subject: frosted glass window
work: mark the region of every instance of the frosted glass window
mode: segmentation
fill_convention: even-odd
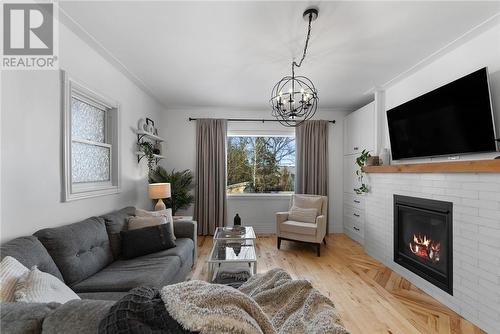
[[[110,148],[108,147],[76,142],[72,142],[72,182],[75,183],[100,182],[110,181]]]
[[[63,155],[63,201],[69,201],[119,193],[121,181],[119,131],[120,127],[119,120],[119,103],[96,93],[95,89],[91,89],[75,81],[63,70],[64,90],[63,138],[64,136]]]
[[[73,97],[71,102],[72,124],[71,122],[72,128],[71,130],[73,139],[86,140],[96,142],[105,142],[105,111],[85,102]]]

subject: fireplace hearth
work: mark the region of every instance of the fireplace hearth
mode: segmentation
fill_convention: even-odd
[[[452,227],[452,203],[448,202],[397,195],[394,195],[394,261],[452,295],[453,291]]]

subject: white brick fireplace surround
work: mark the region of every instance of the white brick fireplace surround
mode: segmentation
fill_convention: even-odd
[[[424,173],[420,174],[400,173],[371,173],[367,175],[370,187],[370,193],[366,194],[364,247],[366,252],[400,274],[421,289],[489,333],[500,333],[500,174],[474,173]],[[453,297],[422,278],[393,262],[393,194],[453,202]]]

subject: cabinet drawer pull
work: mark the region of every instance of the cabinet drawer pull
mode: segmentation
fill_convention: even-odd
[[[355,229],[353,230],[360,231],[360,229],[356,227],[352,227]]]
[[[354,200],[354,204],[355,203],[359,204],[361,202],[358,200]]]
[[[353,215],[356,217],[360,217],[360,215],[355,213]]]

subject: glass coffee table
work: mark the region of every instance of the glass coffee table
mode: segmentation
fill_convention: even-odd
[[[213,241],[213,246],[208,261],[208,275],[210,281],[214,280],[218,271],[226,269],[241,268],[248,267],[250,274],[256,274],[257,270],[257,260],[255,248],[256,234],[251,226],[246,226],[241,229],[227,227],[223,228],[219,227],[215,230]]]

